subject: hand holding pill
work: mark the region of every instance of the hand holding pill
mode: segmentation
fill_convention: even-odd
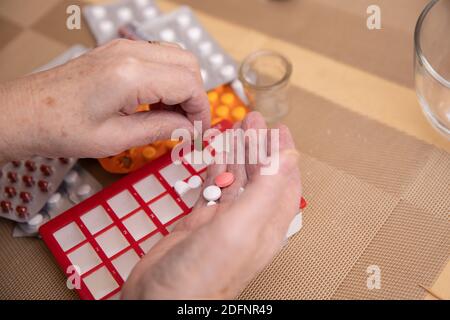
[[[210,109],[207,96],[203,88],[198,62],[192,54],[174,45],[153,44],[143,41],[132,41],[121,39],[112,41],[85,54],[59,67],[30,75],[0,85],[0,98],[7,103],[2,106],[3,117],[1,122],[3,134],[0,138],[0,162],[26,158],[32,155],[39,155],[51,157],[60,156],[93,157],[98,158],[112,155],[134,146],[145,145],[157,140],[167,139],[175,128],[184,128],[192,130],[194,120],[202,121],[204,130],[210,125]],[[135,113],[136,107],[141,104],[159,104],[169,106],[153,111]],[[182,113],[174,111],[173,105],[181,105]],[[36,168],[45,173],[50,174],[49,168]],[[30,164],[29,169],[37,170]]]
[[[234,298],[244,287],[273,257],[283,246],[289,225],[298,211],[301,188],[300,176],[297,165],[298,154],[288,128],[280,126],[280,166],[278,172],[273,175],[260,175],[261,163],[249,165],[237,164],[230,165],[214,164],[210,166],[203,185],[203,195],[199,199],[192,212],[178,223],[172,233],[160,240],[142,260],[138,263],[123,287],[122,297],[132,299],[140,298],[155,299],[196,299],[200,298],[227,299]],[[236,123],[235,128],[266,129],[263,118],[257,113],[250,113],[241,123]],[[248,148],[256,153],[258,148]]]

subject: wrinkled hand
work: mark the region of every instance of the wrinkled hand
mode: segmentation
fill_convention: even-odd
[[[122,298],[129,299],[227,299],[234,298],[263,267],[268,264],[284,243],[288,227],[297,212],[301,191],[300,175],[297,166],[298,156],[291,135],[286,127],[280,126],[280,163],[278,174],[267,176],[260,175],[260,165],[210,165],[205,185],[212,184],[216,176],[225,170],[234,173],[236,180],[230,187],[224,189],[219,204],[207,207],[204,199],[200,199],[191,213],[179,222],[172,233],[165,237],[153,247],[147,255],[137,264],[123,288]],[[258,113],[250,113],[241,125],[244,130],[251,128],[265,128],[265,123]],[[245,187],[245,191],[239,196],[240,187]],[[246,146],[248,152],[256,149]]]
[[[98,157],[113,155],[133,146],[142,145],[170,137],[171,132],[176,128],[184,128],[192,130],[192,121],[197,120],[203,121],[203,127],[208,128],[210,119],[209,104],[202,83],[199,67],[195,56],[173,44],[152,44],[142,41],[132,41],[120,39],[113,41],[63,65],[50,70],[34,74],[0,85],[1,111],[0,160],[10,160],[35,155],[49,156]],[[141,104],[154,104],[161,102],[167,106],[181,105],[184,115],[169,108],[163,110],[135,113],[136,107]]]

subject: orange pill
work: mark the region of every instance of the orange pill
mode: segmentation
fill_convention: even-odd
[[[221,105],[216,108],[215,113],[218,117],[225,118],[227,118],[229,115],[230,111],[229,107],[224,105]]]
[[[244,119],[246,115],[247,111],[246,110],[243,106],[239,106],[234,108],[233,109],[231,112],[232,119],[236,121],[240,121]]]
[[[218,93],[214,91],[208,93],[208,99],[211,104],[213,104],[217,102],[219,97]]]
[[[154,159],[156,155],[156,151],[155,147],[151,146],[147,146],[149,147],[145,147],[142,152],[143,157],[147,160],[152,160]]]
[[[226,93],[221,96],[221,102],[227,105],[231,105],[233,104],[235,100],[235,96],[231,93]]]

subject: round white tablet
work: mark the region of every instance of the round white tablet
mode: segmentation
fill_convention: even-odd
[[[99,6],[95,6],[91,8],[91,11],[94,17],[98,19],[99,19],[103,18],[106,14],[106,9],[103,7]]]
[[[235,67],[232,65],[227,65],[223,67],[222,67],[220,71],[223,77],[230,78],[235,76]]]
[[[177,19],[178,24],[182,27],[186,27],[190,24],[191,20],[189,15],[187,14],[181,14]]]
[[[222,64],[224,59],[223,55],[218,53],[216,54],[215,54],[210,57],[210,61],[213,65],[217,66]]]
[[[90,195],[92,191],[92,187],[88,184],[83,184],[76,190],[76,194],[79,198],[84,199],[85,199]]]
[[[198,41],[200,39],[202,32],[202,30],[198,27],[193,27],[189,29],[187,33],[189,38],[194,41]]]
[[[29,226],[36,226],[40,225],[43,221],[43,215],[39,213],[37,214],[31,219],[27,222]]]
[[[47,201],[47,203],[48,205],[53,206],[57,205],[58,203],[61,199],[61,194],[57,192],[50,196],[50,197]]]
[[[201,53],[206,56],[207,55],[209,55],[212,51],[212,43],[207,41],[200,43],[199,48]]]
[[[74,170],[70,171],[64,178],[65,184],[66,182],[69,186],[75,184],[79,177],[79,173]]]
[[[195,189],[200,187],[202,184],[202,180],[199,175],[195,175],[188,179],[188,184],[191,189]]]
[[[174,30],[170,29],[165,29],[160,32],[160,37],[165,41],[172,42],[174,41],[176,36]]]
[[[133,14],[130,8],[126,7],[122,7],[118,10],[117,14],[118,18],[122,21],[129,21],[132,19],[133,15]]]
[[[203,190],[203,197],[208,201],[214,201],[218,200],[221,196],[221,190],[218,186],[212,185],[207,187]]]
[[[190,190],[188,183],[187,183],[182,180],[175,181],[174,188],[178,195],[183,196],[186,192]]]
[[[99,23],[99,28],[100,28],[102,32],[110,34],[108,33],[111,33],[113,31],[114,27],[113,23],[109,20],[103,20],[105,21],[101,21],[100,25]]]

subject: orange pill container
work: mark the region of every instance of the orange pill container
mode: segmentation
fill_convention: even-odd
[[[171,151],[173,147],[179,143],[179,141],[165,140],[167,141],[159,141],[143,146],[132,148],[116,155],[104,158],[98,159],[102,167],[107,171],[111,173],[125,174],[137,170],[147,163],[152,161]],[[236,94],[230,85],[222,85],[208,92],[208,99],[210,103],[211,119],[211,123],[213,126],[223,120],[228,120],[233,122],[240,121],[245,117],[249,110]],[[151,110],[151,106],[147,105],[142,105],[137,108],[137,112],[143,112]]]

